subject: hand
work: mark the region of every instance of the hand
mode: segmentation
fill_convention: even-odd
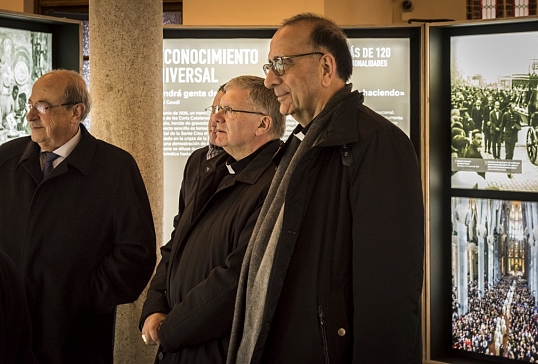
[[[158,332],[163,321],[166,317],[166,315],[162,313],[154,313],[147,317],[144,323],[142,330],[142,338],[147,346],[153,346],[161,343],[158,336]]]

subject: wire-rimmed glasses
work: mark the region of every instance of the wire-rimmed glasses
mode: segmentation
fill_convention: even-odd
[[[321,52],[312,52],[308,53],[294,55],[274,57],[272,60],[269,60],[270,63],[262,65],[264,72],[266,76],[271,68],[276,76],[280,76],[284,75],[285,71],[285,65],[284,61],[290,59],[311,55],[315,55],[318,54],[323,56],[325,54]]]
[[[59,107],[68,106],[77,104],[76,102],[72,102],[55,105],[49,105],[48,103],[40,102],[33,103],[35,104],[27,103],[25,105],[25,111],[29,113],[32,108],[36,110],[39,114],[47,114],[53,109]]]
[[[212,114],[216,114],[221,111],[223,111],[224,115],[229,117],[235,113],[245,113],[252,114],[265,115],[265,113],[254,111],[248,111],[235,109],[229,106],[224,106],[216,105],[214,106],[210,106],[205,109],[206,111],[210,111]]]

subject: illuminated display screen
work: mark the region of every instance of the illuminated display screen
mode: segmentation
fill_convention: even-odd
[[[451,37],[451,113],[448,117],[451,131],[452,188],[494,190],[525,192],[538,192],[538,115],[536,114],[538,77],[538,32],[491,34],[457,36]]]
[[[534,138],[537,131],[538,35],[536,20],[530,19],[505,20],[433,25],[428,27],[429,150],[430,226],[430,306],[431,360],[460,363],[503,363],[534,362],[538,361],[538,309],[536,305],[538,255],[536,251],[538,235],[538,165],[536,154],[538,144]]]
[[[538,358],[538,310],[536,306],[536,293],[538,286],[537,254],[538,248],[538,203],[510,200],[465,198],[453,197],[452,202],[452,239],[451,243],[452,259],[452,344],[454,349],[480,354],[530,362],[536,362]]]
[[[207,145],[209,112],[203,110],[211,105],[219,86],[234,77],[247,74],[265,77],[261,66],[267,62],[270,42],[274,29],[269,29],[259,36],[247,30],[241,31],[237,37],[223,38],[211,37],[223,30],[201,36],[181,36],[181,32],[165,34],[163,46],[163,146],[165,183],[164,242],[168,242],[172,229],[171,222],[177,211],[178,195],[186,160],[194,150]],[[410,39],[406,37],[382,37],[378,38],[349,36],[349,44],[354,66],[351,81],[354,89],[363,92],[365,96],[365,104],[397,125],[409,136],[411,132],[411,60]],[[293,118],[288,117],[285,139],[298,123]]]
[[[1,89],[0,100],[0,144],[21,136],[29,135],[30,131],[24,106],[30,94],[34,82],[43,74],[52,69],[52,34],[48,33],[0,27],[0,85]]]

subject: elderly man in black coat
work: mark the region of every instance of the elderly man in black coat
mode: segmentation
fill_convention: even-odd
[[[143,180],[133,157],[125,151],[93,137],[81,123],[90,110],[90,98],[85,82],[77,72],[64,70],[56,70],[42,76],[34,85],[29,99],[27,119],[31,127],[31,137],[18,138],[0,146],[0,247],[16,264],[24,284],[33,330],[33,351],[41,364],[113,363],[115,309],[117,305],[136,300],[151,277],[156,261],[155,243],[156,239],[150,206]]]
[[[347,83],[352,71],[352,61],[345,35],[335,23],[314,14],[300,14],[284,22],[272,38],[267,63],[263,67],[266,74],[265,84],[278,96],[281,112],[296,119],[299,124],[276,156],[277,170],[247,249],[240,277],[227,363],[382,363],[421,364],[420,300],[423,278],[424,236],[424,216],[419,168],[414,147],[402,130],[363,104],[364,97]]]
[[[160,344],[156,363],[216,364],[225,362],[231,327],[239,273],[246,246],[275,172],[272,157],[281,145],[280,138],[285,130],[285,118],[279,111],[279,106],[276,96],[264,86],[263,78],[252,76],[239,76],[227,82],[220,103],[211,109],[218,116],[212,120],[216,133],[215,144],[223,148],[229,156],[214,169],[203,169],[197,179],[197,186],[191,186],[191,191],[197,192],[186,195],[185,205],[171,239],[161,250],[162,258],[149,288],[140,323],[143,338],[148,345]]]

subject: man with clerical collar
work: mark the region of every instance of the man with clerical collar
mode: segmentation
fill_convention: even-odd
[[[235,301],[238,277],[246,247],[253,230],[275,172],[272,158],[279,148],[285,128],[285,118],[279,111],[279,103],[273,92],[264,86],[264,79],[256,76],[239,76],[227,82],[219,104],[212,106],[212,112],[218,116],[212,119],[212,126],[216,132],[214,144],[222,148],[229,155],[224,162],[201,176],[195,196],[191,196],[168,243],[161,249],[162,259],[151,282],[140,322],[142,337],[147,345],[160,345],[157,355],[159,361],[165,363],[225,363]]]

